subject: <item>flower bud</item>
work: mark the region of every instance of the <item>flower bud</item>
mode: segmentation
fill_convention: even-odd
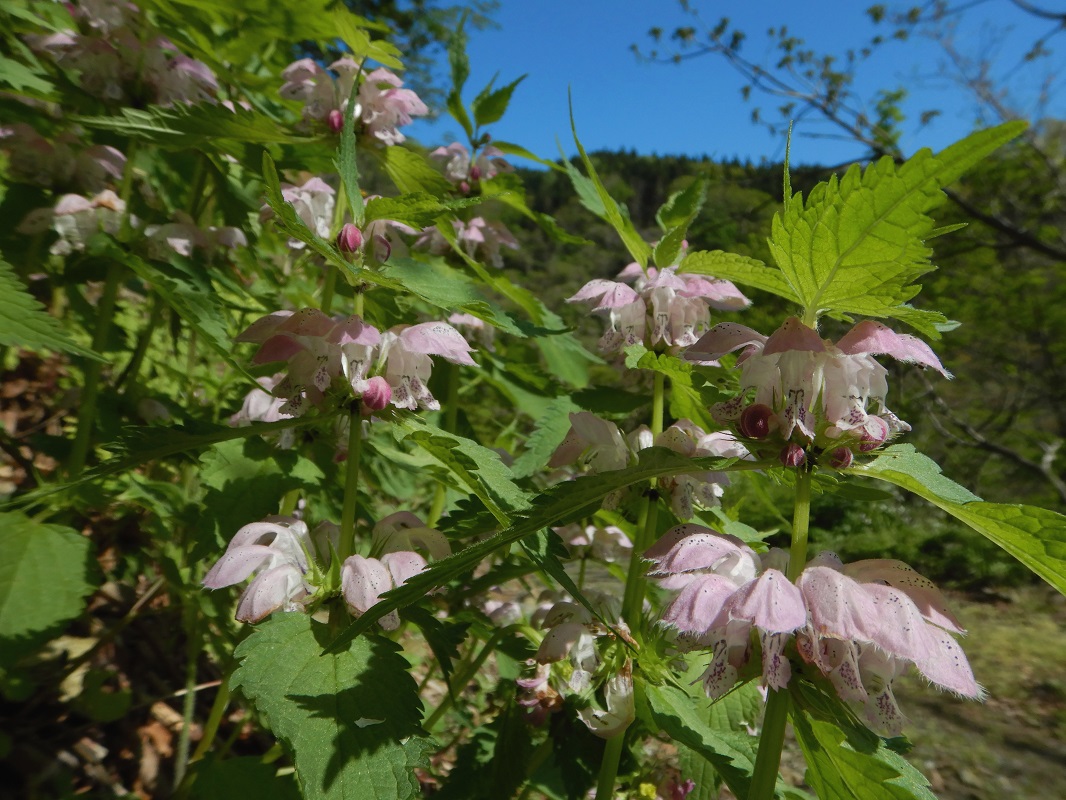
[[[460,191],[464,194],[469,194],[471,188],[469,183],[466,181],[461,181],[459,185]]]
[[[480,168],[476,165],[472,165],[470,169],[470,176],[471,180],[475,181],[479,181],[481,177],[481,172]]]
[[[850,448],[846,447],[839,447],[830,452],[828,466],[833,469],[838,470],[842,470],[847,468],[852,464],[853,458],[853,454]]]
[[[328,115],[328,126],[333,133],[339,133],[342,131],[344,123],[344,119],[342,111],[338,109],[332,109]]]
[[[779,456],[781,463],[786,467],[798,467],[804,464],[806,460],[806,454],[803,448],[796,443],[790,442],[781,452]]]
[[[738,432],[743,436],[753,439],[762,439],[768,437],[770,430],[770,423],[773,413],[771,408],[762,404],[754,404],[749,406],[741,413],[738,424]]]
[[[886,440],[890,432],[888,424],[882,419],[876,416],[869,416],[863,428],[863,434],[859,446],[860,451],[867,452],[874,450],[881,446]]]
[[[391,399],[392,389],[384,377],[374,376],[367,381],[367,387],[362,396],[362,407],[365,413],[383,410]]]
[[[337,237],[337,245],[341,252],[347,254],[353,254],[358,252],[362,246],[363,240],[362,234],[358,227],[352,223],[345,223]]]

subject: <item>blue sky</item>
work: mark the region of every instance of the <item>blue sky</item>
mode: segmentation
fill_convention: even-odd
[[[753,106],[762,105],[765,118],[776,118],[777,98],[760,97],[758,103],[745,103],[741,96],[742,78],[718,56],[707,56],[678,65],[640,63],[629,46],[650,47],[648,30],[656,25],[668,32],[691,21],[672,0],[501,0],[496,30],[470,31],[469,52],[472,73],[463,95],[468,102],[497,73],[497,86],[527,74],[514,96],[506,117],[489,128],[494,138],[514,142],[546,158],[558,157],[557,138],[569,154],[573,153],[566,98],[570,89],[578,132],[586,149],[632,149],[636,152],[779,161],[783,155],[783,142],[749,120]],[[925,145],[937,150],[970,132],[978,123],[970,94],[936,75],[948,59],[939,45],[921,36],[904,43],[893,42],[858,68],[857,83],[866,98],[879,88],[908,87],[902,148],[909,153]],[[719,0],[692,0],[709,26],[725,15],[748,34],[742,53],[759,64],[777,60],[765,34],[767,27],[782,24],[820,52],[842,54],[849,47],[858,49],[879,31],[864,13],[870,2],[840,0],[723,2]],[[966,14],[956,36],[959,51],[971,58],[992,47],[1000,75],[1015,67],[1026,47],[1050,26],[1018,11],[1008,0],[984,0]],[[862,147],[818,137],[831,129],[811,120],[795,129],[792,162],[836,165],[863,156]],[[1023,113],[1032,113],[1040,82],[1048,73],[1064,75],[1053,84],[1061,88],[1066,78],[1066,34],[1051,41],[1052,57],[1012,72],[1007,84]],[[429,145],[462,139],[461,128],[445,114],[436,122],[413,125],[411,133]],[[917,123],[921,110],[941,107],[945,112],[923,128]],[[1066,93],[1047,109],[1053,116],[1066,117]]]

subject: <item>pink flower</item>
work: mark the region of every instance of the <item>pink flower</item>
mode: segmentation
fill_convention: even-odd
[[[322,238],[329,239],[331,232],[332,220],[335,203],[335,189],[320,178],[312,177],[299,186],[283,183],[281,187],[283,199],[292,205],[296,213],[310,230]],[[297,239],[291,239],[287,242],[292,249],[299,250],[306,248],[305,243]],[[261,210],[260,217],[263,221],[273,216],[273,210],[265,204]]]
[[[809,611],[809,622],[797,635],[797,648],[804,659],[819,668],[829,679],[842,699],[861,705],[873,728],[898,736],[904,719],[892,691],[892,682],[912,663],[930,683],[965,697],[982,700],[985,692],[976,682],[965,656],[952,635],[964,633],[936,586],[902,562],[886,559],[861,560],[845,566],[832,553],[823,553],[809,563],[796,582]]]
[[[471,366],[477,366],[469,354],[472,349],[460,333],[451,326],[442,322],[429,322],[411,326],[396,326],[382,336],[380,360],[384,361],[384,376],[392,388],[392,404],[398,408],[406,408],[414,410],[420,406],[432,410],[437,410],[441,407],[430,392],[427,385],[432,369],[431,355],[439,356],[453,363]]]
[[[308,553],[312,548],[306,524],[301,521],[287,517],[275,517],[265,521],[246,525],[235,534],[224,554],[206,575],[202,583],[206,588],[216,589],[238,583],[255,574],[255,578],[242,594],[235,617],[242,622],[258,622],[277,610],[294,611],[302,608],[301,601],[314,592],[315,587],[306,580],[309,568]]]
[[[894,433],[910,429],[885,406],[887,391],[886,370],[872,356],[885,353],[902,361],[932,368],[950,377],[928,345],[912,336],[897,334],[880,323],[869,320],[861,322],[835,344],[822,339],[818,333],[793,316],[768,338],[743,325],[721,322],[684,353],[686,359],[696,361],[714,360],[729,352],[743,350],[736,363],[741,372],[741,394],[730,402],[716,404],[710,411],[720,423],[733,425],[742,435],[759,439],[773,436],[779,447],[789,440],[802,447],[812,444],[835,452],[841,445],[865,451],[878,447]],[[760,408],[758,419],[748,409]],[[755,389],[751,403],[745,392]],[[845,460],[839,452],[834,458],[838,461]]]
[[[644,554],[655,565],[650,575],[659,579],[664,588],[681,590],[663,613],[662,623],[677,631],[679,649],[711,649],[712,659],[702,678],[706,693],[713,698],[722,697],[736,683],[738,672],[749,660],[751,631],[756,629],[761,643],[763,675],[769,687],[782,690],[787,684],[792,672],[783,651],[789,635],[806,624],[807,617],[802,595],[778,568],[766,566],[753,550],[738,539],[698,525],[691,524],[674,527]]]
[[[403,81],[387,69],[379,68],[369,73],[365,78],[358,92],[362,120],[369,135],[387,145],[401,144],[407,138],[398,130],[399,126],[409,124],[414,116],[428,115],[428,108],[411,89],[401,89]]]
[[[102,232],[112,235],[118,233],[126,207],[125,203],[112,190],[104,190],[90,199],[79,195],[69,194],[61,196],[52,209],[37,209],[26,216],[16,229],[22,233],[31,234],[43,232],[51,227],[60,237],[51,247],[50,252],[57,255],[68,255],[73,252],[83,250],[89,239],[96,233]]]
[[[401,585],[426,567],[426,560],[417,553],[408,551],[397,551],[384,554],[380,559],[354,555],[345,560],[341,569],[341,579],[342,593],[349,610],[355,617],[359,617],[380,600],[382,594]],[[392,611],[377,620],[384,630],[394,630],[399,627],[399,616],[396,611]]]
[[[430,157],[445,160],[444,174],[452,183],[461,184],[466,181],[490,180],[499,172],[509,172],[514,169],[503,157],[504,153],[493,145],[482,146],[473,162],[467,148],[459,142],[454,142],[445,147],[439,147],[431,152]]]

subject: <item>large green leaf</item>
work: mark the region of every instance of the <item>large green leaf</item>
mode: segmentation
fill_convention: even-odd
[[[779,270],[767,266],[757,259],[723,251],[692,251],[683,259],[678,272],[701,274],[723,279],[772,293],[787,300],[799,303],[799,297]]]
[[[1017,504],[998,504],[984,502],[964,488],[942,475],[938,466],[929,458],[915,451],[912,445],[896,445],[888,448],[873,462],[850,470],[853,474],[875,478],[897,485],[922,497],[968,525],[997,544],[1062,593],[1066,595],[1066,516],[1041,508]]]
[[[884,741],[857,722],[847,713],[839,698],[821,693],[809,684],[794,679],[790,686],[794,707],[791,716],[796,737],[804,753],[808,767],[806,779],[821,800],[936,800],[925,777],[898,753],[887,747]]]
[[[776,263],[804,307],[806,320],[811,323],[824,313],[855,313],[875,317],[890,317],[920,290],[914,279],[934,268],[930,260],[931,250],[924,242],[934,233],[933,220],[926,214],[945,199],[941,189],[973,164],[1022,131],[1024,123],[1010,123],[971,135],[937,156],[924,149],[899,167],[887,156],[864,170],[854,164],[841,179],[835,176],[814,188],[805,202],[797,194],[774,219],[769,244]],[[921,316],[911,308],[909,319]]]
[[[0,663],[22,654],[44,635],[79,615],[84,607],[85,598],[94,588],[88,579],[91,567],[90,541],[75,530],[62,526],[35,522],[21,513],[9,512],[0,514],[0,595]]]
[[[0,259],[0,345],[36,350],[43,349],[72,353],[100,361],[104,360],[100,354],[79,345],[69,337],[59,324],[29,292],[17,277],[13,267]]]
[[[666,684],[660,686],[644,683],[644,691],[652,723],[675,740],[697,753],[713,766],[737,798],[747,797],[755,759],[755,748],[752,737],[731,730],[727,727],[712,724],[707,711],[687,693],[679,688]]]
[[[415,796],[420,788],[413,767],[426,767],[427,741],[419,736],[421,711],[416,684],[408,672],[409,665],[393,642],[376,636],[362,637],[339,652],[323,653],[328,628],[299,613],[278,613],[257,628],[234,652],[240,663],[230,683],[254,704],[266,723],[293,756],[304,798],[358,800],[404,800]]]

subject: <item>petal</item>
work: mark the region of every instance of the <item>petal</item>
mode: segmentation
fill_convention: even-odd
[[[381,563],[387,567],[392,578],[393,586],[400,586],[412,577],[423,571],[427,565],[425,559],[420,555],[412,551],[389,552],[381,557]]]
[[[248,545],[228,549],[205,576],[202,583],[207,589],[217,589],[236,584],[241,582],[247,578],[259,567],[275,555],[275,551],[270,547],[263,545]]]
[[[766,633],[791,633],[807,623],[807,611],[802,593],[784,574],[775,569],[767,569],[757,578],[737,590],[730,604],[730,618],[747,620]]]
[[[947,378],[951,377],[930,347],[924,342],[913,336],[905,334],[898,334],[882,323],[871,320],[865,320],[855,325],[836,345],[844,354],[872,353],[889,355],[905,363],[914,363],[935,369]]]
[[[585,625],[577,622],[571,622],[558,625],[550,629],[542,641],[535,657],[538,663],[550,663],[559,661],[567,657],[571,648],[586,631]]]
[[[905,593],[916,605],[924,618],[934,624],[956,633],[965,633],[956,618],[947,607],[945,598],[933,582],[921,575],[904,562],[891,559],[867,559],[848,564],[843,569],[844,574],[861,583],[884,583]]]
[[[306,592],[302,573],[292,565],[285,564],[263,572],[250,584],[241,597],[236,614],[236,619],[243,622],[255,623],[286,605],[292,600]]]
[[[683,353],[683,357],[688,360],[715,360],[728,353],[744,347],[760,347],[767,341],[767,337],[749,327],[734,323],[719,323]]]
[[[728,579],[721,575],[700,575],[690,581],[670,603],[663,612],[662,623],[676,629],[697,647],[703,643],[707,634],[713,629],[722,627],[726,624],[729,602],[736,591],[736,586]]]
[[[477,366],[468,353],[473,349],[456,329],[444,322],[429,322],[409,327],[400,332],[399,337],[404,346],[411,352],[429,355],[438,355],[454,363],[472,366]]]
[[[392,577],[388,568],[380,560],[354,555],[345,560],[341,570],[341,589],[346,602],[353,615],[359,616],[378,602],[380,595],[394,587]]]
[[[805,325],[796,317],[789,317],[765,342],[763,354],[768,355],[790,351],[824,352],[826,347],[824,342],[815,330]]]

